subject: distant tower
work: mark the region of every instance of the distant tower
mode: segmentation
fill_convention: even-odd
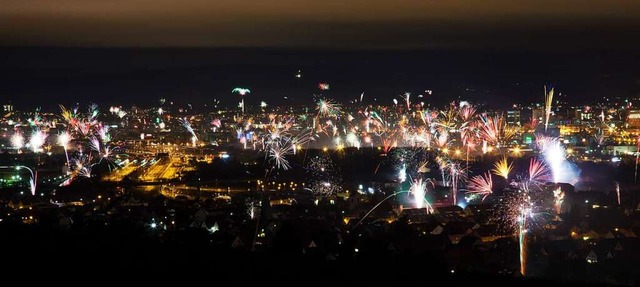
[[[14,106],[10,103],[6,104],[4,104],[3,107],[3,111],[6,115],[6,113],[10,113],[14,111]]]

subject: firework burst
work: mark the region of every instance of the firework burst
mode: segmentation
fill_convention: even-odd
[[[513,167],[513,162],[509,163],[506,157],[503,157],[503,158],[495,163],[494,162],[494,167],[492,170],[493,173],[504,178],[508,181],[509,173],[512,171]]]
[[[489,195],[493,193],[492,188],[493,190],[493,184],[491,174],[488,172],[483,175],[477,175],[470,178],[467,186],[468,192],[482,196],[482,202]]]
[[[308,130],[301,131],[296,137],[284,131],[280,130],[274,130],[266,135],[262,140],[267,162],[273,164],[274,169],[288,170],[290,167],[289,160],[285,157],[296,154],[296,150],[306,144],[313,139],[311,132]]]
[[[463,122],[470,122],[476,112],[476,108],[471,105],[467,105],[469,104],[465,105],[459,109],[459,115]]]
[[[497,115],[492,117],[482,114],[478,116],[480,120],[478,125],[479,127],[480,137],[487,142],[498,147],[504,146],[506,142],[510,141],[516,134],[517,130],[507,124],[502,114]]]
[[[316,109],[318,113],[318,116],[327,117],[335,117],[339,115],[341,111],[341,108],[339,104],[329,99],[320,99],[317,104]]]
[[[191,138],[192,143],[194,143],[198,141],[198,139],[194,129],[193,128],[188,118],[177,118],[178,122],[190,133],[192,137]]]
[[[309,188],[313,193],[314,195],[324,197],[334,195],[342,190],[342,181],[340,169],[337,165],[335,165],[330,157],[326,155],[321,156],[317,156],[311,159],[306,168],[307,174],[309,179]]]
[[[546,166],[543,162],[540,161],[535,158],[531,158],[529,165],[528,174],[528,180],[531,182],[537,182],[537,183],[546,181],[548,174],[548,170]]]
[[[72,178],[84,177],[85,178],[90,178],[92,173],[92,169],[94,165],[91,154],[80,154],[72,159],[73,167]]]

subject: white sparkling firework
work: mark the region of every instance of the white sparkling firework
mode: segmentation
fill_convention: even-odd
[[[342,183],[341,172],[338,166],[333,164],[332,159],[326,155],[313,157],[306,168],[309,180],[308,184],[310,189],[314,195],[324,197],[334,195],[341,191],[342,191]]]
[[[340,105],[333,101],[329,99],[322,99],[318,101],[316,109],[318,112],[318,116],[327,117],[333,116],[337,116],[341,111],[341,109]]]
[[[554,205],[556,213],[559,214],[562,212],[562,205],[564,201],[565,194],[564,191],[562,191],[561,187],[559,187],[553,191],[554,201]]]
[[[191,125],[190,121],[186,118],[178,118],[178,122],[192,135],[192,139],[191,137],[192,142],[197,142],[197,136],[194,130]]]
[[[263,138],[263,146],[265,150],[267,161],[272,164],[277,169],[287,170],[291,167],[286,156],[295,155],[297,148],[307,144],[311,139],[312,141],[311,133],[307,130],[300,132],[296,137],[279,130],[272,131]]]
[[[410,188],[410,193],[413,195],[415,208],[425,208],[426,206],[428,212],[432,212],[432,208],[431,206],[425,197],[428,189],[428,184],[433,184],[430,180],[416,179],[412,184]]]
[[[563,165],[566,159],[565,158],[566,154],[564,149],[560,143],[557,139],[545,138],[541,143],[541,147],[546,161],[550,167],[554,183],[555,182],[559,182],[563,176]]]
[[[24,147],[25,142],[24,141],[24,137],[19,133],[15,133],[11,138],[11,145],[16,149],[20,149],[23,147]]]
[[[44,144],[47,137],[47,134],[42,131],[38,130],[32,133],[29,142],[30,148],[35,152],[42,152],[42,147]]]
[[[81,177],[90,178],[92,173],[92,168],[94,164],[92,162],[92,158],[90,155],[86,154],[82,154],[72,159],[73,165],[73,174],[72,172],[73,177]]]
[[[406,166],[404,163],[399,170],[398,173],[398,179],[400,183],[405,182],[407,178]]]

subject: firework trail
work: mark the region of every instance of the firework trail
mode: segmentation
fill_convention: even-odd
[[[640,152],[640,138],[639,136],[636,140],[636,150],[635,155],[636,153],[635,162],[635,167],[634,178],[634,182],[637,182],[638,167]]]
[[[35,195],[36,190],[37,178],[37,171],[36,169],[34,176],[30,178],[29,182],[29,186],[31,194],[34,195]]]
[[[407,193],[411,192],[409,191],[411,190],[402,190],[404,191],[399,191],[389,195],[383,199],[379,202],[362,217],[354,226],[354,228],[361,224],[368,216],[370,214],[378,207],[384,202],[389,199],[400,194]],[[433,211],[426,210],[429,211],[430,213]]]
[[[426,173],[430,171],[430,168],[428,166],[428,162],[426,161],[422,161],[424,162],[420,163],[419,167],[417,172],[420,173]]]
[[[526,270],[526,258],[527,254],[526,249],[527,217],[531,212],[530,208],[524,205],[519,206],[519,211],[517,219],[518,227],[518,234],[520,267],[520,272],[524,277]]]
[[[545,117],[544,119],[545,133],[547,132],[548,124],[552,109],[552,104],[554,92],[554,88],[553,87],[548,91],[547,92],[547,87],[545,84],[544,88],[545,92]]]
[[[58,135],[58,144],[63,147],[65,153],[66,163],[69,168],[70,165],[68,151],[68,147],[69,143],[71,140],[72,139],[70,134],[66,131],[65,131]]]
[[[462,144],[466,149],[466,154],[465,152],[466,160],[466,165],[468,168],[469,164],[469,156],[471,151],[475,150],[479,138],[478,136],[472,128],[472,126],[466,125],[461,129],[460,133]]]
[[[406,190],[398,191],[394,193],[387,196],[375,205],[354,225],[354,228],[361,224],[371,213],[383,203],[387,200],[398,195],[406,193],[412,193],[417,189],[419,193],[423,193],[423,191],[426,191],[426,183],[427,182],[423,181],[418,184],[418,182],[414,183],[410,189]],[[423,197],[422,207],[425,207],[427,213],[433,213],[433,208],[429,202]],[[415,199],[415,194],[414,197]],[[417,205],[417,200],[416,203]]]
[[[451,188],[452,200],[452,205],[457,205],[457,194],[459,185],[463,183],[466,179],[466,167],[463,168],[458,162],[453,161],[449,161],[446,166],[447,171],[450,184]]]
[[[401,96],[405,101],[407,109],[408,110],[410,110],[410,97],[411,93],[407,92],[402,96]]]
[[[617,199],[617,203],[619,207],[621,204],[620,191],[620,187],[619,182],[616,181],[615,184],[615,188]]]

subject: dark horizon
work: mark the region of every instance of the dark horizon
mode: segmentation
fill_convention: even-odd
[[[258,105],[262,100],[271,105],[296,104],[313,104],[314,94],[344,102],[358,98],[363,91],[366,99],[378,98],[378,103],[389,104],[402,93],[411,92],[415,99],[426,90],[432,90],[434,94],[423,99],[435,105],[441,105],[459,99],[483,103],[490,107],[501,108],[517,103],[542,102],[543,85],[553,85],[570,103],[589,104],[605,96],[627,98],[638,96],[640,91],[638,51],[582,51],[575,53],[488,49],[421,49],[363,50],[268,48],[80,48],[15,48],[0,48],[4,58],[0,65],[0,75],[4,79],[0,85],[0,94],[5,101],[11,101],[17,108],[27,110],[39,106],[45,109],[57,109],[58,104],[91,103],[151,106],[161,98],[183,104],[210,105],[216,98],[222,105],[233,106],[239,99],[230,91],[237,86],[250,88],[253,92],[245,98],[249,105]],[[316,87],[319,82],[328,82],[331,88],[323,92]],[[294,77],[298,70],[302,70],[302,78]]]

